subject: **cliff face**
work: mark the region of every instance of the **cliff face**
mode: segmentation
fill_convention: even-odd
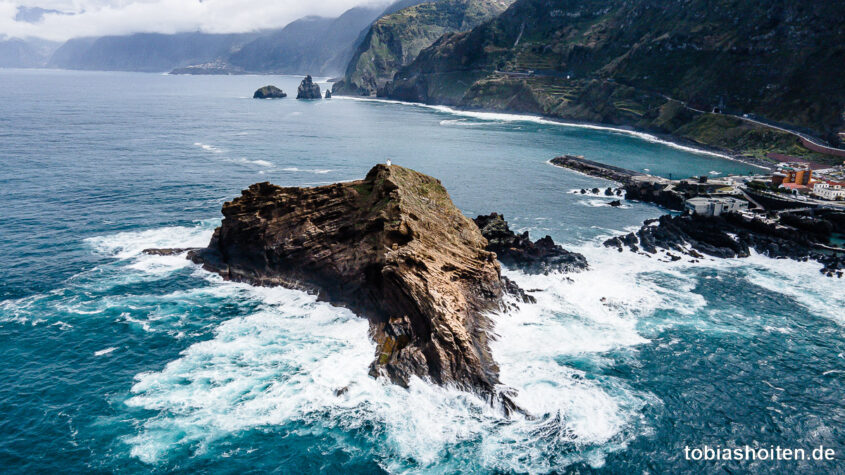
[[[408,7],[382,17],[373,24],[358,47],[349,63],[344,79],[335,85],[334,92],[353,95],[368,95],[375,94],[379,88],[392,79],[398,68],[413,61],[421,50],[429,46],[445,33],[468,30],[504,11],[513,0],[439,0]]]
[[[495,254],[484,249],[487,244],[476,225],[455,207],[439,181],[404,167],[377,165],[364,180],[311,188],[284,188],[265,183],[255,184],[223,207],[224,218],[207,248],[190,252],[188,257],[228,279],[262,285],[279,285],[316,292],[320,298],[347,307],[369,319],[377,350],[370,373],[405,386],[414,375],[439,383],[478,391],[511,407],[506,395],[497,398],[498,368],[491,355],[488,342],[491,323],[485,312],[500,308],[504,290]]]
[[[715,107],[734,114],[748,113],[809,130],[835,142],[837,132],[845,127],[845,89],[837,79],[845,73],[845,20],[835,2],[798,1],[748,2],[696,0],[518,0],[506,12],[466,33],[447,35],[420,53],[414,62],[400,69],[385,93],[396,99],[457,105],[462,107],[521,111],[569,119],[627,125],[676,135],[703,144],[758,155],[773,149],[806,155],[795,137],[732,118],[708,113]]]
[[[322,99],[320,88],[317,84],[313,82],[312,77],[309,75],[303,79],[298,87],[297,95],[296,99]]]

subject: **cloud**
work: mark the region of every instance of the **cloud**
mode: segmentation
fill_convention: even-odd
[[[309,15],[336,17],[348,9],[358,5],[386,5],[386,0],[318,0],[314,1],[292,0],[64,0],[0,0],[0,37],[6,36],[22,38],[33,37],[62,41],[76,37],[131,34],[142,32],[171,33],[199,31],[210,33],[237,33],[281,27],[298,18]],[[21,15],[22,11],[27,12],[36,11],[40,13],[35,19],[30,14]]]

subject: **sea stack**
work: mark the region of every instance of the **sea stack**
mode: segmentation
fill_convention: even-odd
[[[288,95],[280,89],[272,85],[267,85],[255,91],[253,98],[259,99],[278,98],[284,98]]]
[[[285,188],[266,183],[253,184],[237,198],[224,204],[222,225],[216,229],[208,247],[190,252],[189,258],[227,279],[268,286],[279,285],[313,292],[323,300],[347,307],[368,319],[377,348],[369,373],[406,387],[413,376],[438,384],[476,391],[509,411],[515,408],[508,395],[511,390],[500,388],[498,368],[488,346],[492,324],[486,313],[502,308],[505,289],[495,253],[486,250],[487,242],[476,225],[456,208],[439,180],[400,166],[376,165],[362,180],[310,188]]]
[[[552,272],[575,272],[587,269],[588,265],[586,258],[581,254],[568,251],[558,244],[548,235],[532,243],[527,231],[521,234],[517,234],[511,231],[502,214],[493,213],[479,216],[474,220],[484,236],[488,241],[487,250],[495,252],[500,262],[507,266],[517,268],[528,274],[548,274]]]
[[[317,84],[313,82],[312,78],[309,74],[302,81],[298,88],[297,99],[321,99],[322,97],[320,88]]]

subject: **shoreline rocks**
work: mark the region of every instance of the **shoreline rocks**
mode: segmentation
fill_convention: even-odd
[[[223,205],[224,219],[206,248],[189,252],[189,258],[229,280],[268,286],[277,285],[314,292],[320,299],[349,308],[370,321],[370,332],[377,346],[370,374],[406,387],[414,376],[440,384],[477,392],[507,411],[519,410],[511,400],[511,390],[501,387],[498,368],[489,348],[493,323],[486,313],[504,308],[503,295],[510,290],[501,278],[499,264],[478,227],[457,209],[438,180],[403,167],[378,165],[363,180],[310,188],[285,188],[266,183],[252,185],[239,197]]]
[[[488,241],[487,250],[496,253],[497,258],[502,264],[519,269],[530,274],[548,274],[552,272],[573,272],[588,269],[587,259],[582,255],[568,251],[553,241],[549,235],[534,242],[530,240],[528,232],[518,235],[511,231],[502,214],[493,213],[487,216],[479,216],[474,220],[483,235]]]
[[[284,98],[288,95],[280,89],[275,86],[271,85],[267,85],[256,90],[253,96],[254,99],[263,99]]]
[[[747,258],[753,250],[773,258],[787,258],[799,261],[815,260],[823,264],[822,273],[828,276],[842,277],[845,266],[845,251],[837,251],[827,246],[834,226],[827,220],[812,219],[789,214],[777,221],[768,221],[758,218],[750,218],[737,214],[730,213],[715,217],[685,214],[678,216],[665,215],[655,220],[647,220],[642,228],[635,232],[605,240],[604,246],[617,249],[622,253],[625,247],[634,252],[642,252],[652,255],[657,254],[658,249],[680,253],[698,259],[708,256],[720,258]]]
[[[297,91],[297,95],[296,99],[322,99],[321,91],[319,85],[313,82],[312,78],[309,74],[303,80],[299,86]]]
[[[550,163],[561,168],[565,168],[594,177],[610,180],[620,183],[625,193],[625,200],[634,200],[651,203],[676,211],[683,211],[686,195],[670,188],[670,181],[642,173],[592,161],[580,156],[567,155],[553,158]],[[607,196],[614,196],[614,191],[610,187],[603,192]],[[600,190],[593,187],[592,194],[598,194]],[[585,195],[586,190],[580,192]],[[620,195],[617,189],[616,196]]]

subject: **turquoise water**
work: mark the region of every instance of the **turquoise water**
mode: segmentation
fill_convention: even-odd
[[[561,154],[579,154],[598,161],[668,176],[750,172],[748,166],[623,132],[565,126],[531,118],[454,112],[447,109],[339,98],[319,102],[252,100],[251,91],[271,82],[293,93],[298,77],[192,77],[121,73],[0,70],[0,263],[0,468],[11,473],[58,471],[149,472],[333,471],[352,472],[548,472],[669,473],[692,470],[714,473],[727,471],[843,473],[845,283],[819,275],[819,265],[754,257],[744,260],[669,263],[600,247],[601,240],[661,214],[658,208],[636,203],[612,209],[605,198],[571,193],[608,183],[547,165],[547,160]],[[538,304],[494,317],[499,337],[493,347],[505,383],[520,390],[518,402],[539,417],[506,419],[471,395],[417,381],[407,390],[372,380],[365,372],[374,352],[365,321],[299,292],[226,283],[178,257],[144,256],[142,248],[204,246],[219,219],[221,204],[257,180],[286,185],[315,185],[362,177],[371,166],[386,159],[441,178],[456,204],[468,215],[502,211],[514,228],[549,235],[589,257],[591,270],[572,276],[527,276],[505,271],[525,288],[537,289]],[[686,462],[682,448],[705,444],[835,448],[834,462]]]

